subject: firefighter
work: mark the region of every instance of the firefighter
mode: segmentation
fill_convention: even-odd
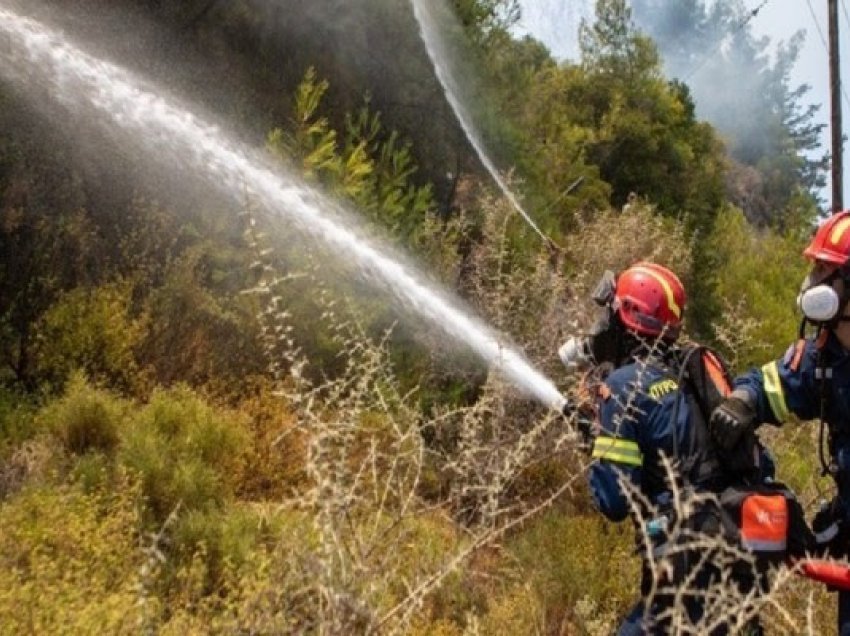
[[[812,261],[812,269],[803,281],[797,304],[803,315],[798,341],[789,347],[783,357],[751,370],[736,380],[734,390],[717,408],[710,418],[710,431],[718,446],[727,449],[735,448],[740,439],[762,423],[781,424],[794,416],[803,420],[820,419],[819,457],[825,474],[831,474],[837,486],[837,493],[832,501],[824,505],[815,517],[813,527],[819,547],[833,556],[850,557],[850,409],[850,235],[850,210],[832,215],[819,229],[802,254]],[[842,634],[850,634],[850,592],[841,592],[839,599],[839,622]],[[809,334],[807,326],[814,327]]]
[[[670,633],[670,618],[675,603],[673,590],[687,578],[696,593],[684,595],[685,602],[678,608],[692,625],[698,625],[703,613],[703,603],[698,592],[718,583],[722,573],[710,564],[688,565],[686,555],[679,554],[670,565],[666,581],[658,581],[660,569],[649,562],[664,551],[666,524],[672,520],[674,488],[661,458],[671,458],[682,474],[682,483],[696,492],[720,492],[733,479],[727,466],[721,465],[709,440],[707,419],[713,409],[701,407],[695,392],[686,389],[682,373],[684,352],[690,350],[677,344],[684,317],[686,298],[684,287],[673,271],[656,264],[641,261],[615,276],[607,272],[592,296],[606,311],[587,337],[569,339],[558,352],[567,368],[607,365],[611,372],[592,390],[596,396],[596,431],[592,446],[593,461],[589,471],[589,484],[594,504],[602,514],[616,523],[631,517],[637,529],[639,551],[643,558],[641,598],[619,627],[620,636]],[[720,359],[703,349],[694,347],[713,368],[714,382],[725,383],[724,394],[732,389]],[[696,511],[694,517],[705,516],[696,522],[717,531],[718,516]],[[745,470],[757,480],[765,469],[754,460]],[[726,626],[711,633],[727,633]]]

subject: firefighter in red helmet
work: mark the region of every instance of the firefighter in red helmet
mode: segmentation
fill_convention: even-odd
[[[696,492],[718,493],[735,480],[761,480],[772,472],[772,464],[753,460],[733,470],[714,453],[708,434],[707,418],[729,388],[729,378],[721,359],[703,347],[679,345],[686,304],[685,289],[678,277],[665,266],[641,261],[615,276],[606,272],[592,296],[606,312],[586,337],[570,339],[558,352],[568,368],[608,365],[608,374],[592,390],[595,397],[596,429],[588,481],[595,506],[611,521],[621,521],[630,516],[638,529],[638,548],[642,557],[641,598],[617,631],[620,636],[670,633],[674,622],[700,632],[707,600],[700,595],[722,581],[725,572],[687,551],[668,549],[675,539],[670,525],[683,523],[674,503],[676,496],[664,458],[681,470],[681,483]],[[696,508],[688,522],[693,529],[703,523],[714,526],[711,532],[717,534],[717,516]],[[698,362],[704,381],[711,383],[717,399],[704,404],[710,391],[696,389],[696,373],[683,373]],[[722,635],[743,627],[740,617],[731,617],[729,623],[704,632]],[[752,589],[756,579],[748,575],[732,582],[741,589]],[[678,590],[686,582],[692,589],[684,596]]]
[[[710,431],[718,446],[732,450],[760,423],[781,424],[795,417],[804,420],[820,420],[819,456],[824,473],[833,476],[836,486],[836,494],[832,501],[825,504],[814,518],[813,526],[820,549],[834,557],[850,557],[850,306],[850,210],[833,215],[820,226],[802,254],[812,261],[812,269],[802,284],[798,298],[798,306],[802,314],[799,337],[780,358],[747,372],[735,381],[734,391],[721,404],[710,418]],[[839,627],[841,635],[850,634],[850,592],[843,591],[839,597]]]

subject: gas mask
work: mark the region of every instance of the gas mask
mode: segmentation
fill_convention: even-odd
[[[606,270],[591,296],[595,303],[605,309],[605,315],[599,318],[587,334],[583,336],[570,338],[558,349],[558,356],[569,371],[581,371],[606,362],[615,363],[620,359],[625,334],[612,309],[616,285],[615,274]]]
[[[805,278],[801,286],[800,292],[797,298],[797,303],[806,320],[817,325],[835,325],[839,321],[847,319],[840,315],[847,301],[846,290],[843,299],[834,288],[834,282],[842,277],[840,268],[837,268],[832,272],[823,277],[816,269]]]

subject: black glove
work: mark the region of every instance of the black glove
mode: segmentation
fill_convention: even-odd
[[[728,452],[735,448],[741,439],[745,438],[745,434],[754,430],[756,413],[748,393],[741,391],[734,391],[724,399],[711,415],[709,425],[710,433],[714,441],[722,451]]]

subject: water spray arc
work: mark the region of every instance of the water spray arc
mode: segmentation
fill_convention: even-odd
[[[520,352],[504,344],[503,339],[480,321],[461,310],[445,296],[427,285],[414,271],[386,255],[376,244],[360,237],[344,223],[345,214],[337,204],[261,158],[253,158],[251,152],[174,101],[163,98],[128,71],[87,54],[44,25],[0,7],[0,33],[5,41],[0,49],[0,75],[23,84],[42,83],[54,99],[70,108],[87,108],[105,119],[110,129],[159,159],[182,166],[238,201],[246,186],[265,208],[290,224],[292,230],[304,237],[316,240],[357,270],[367,282],[379,283],[407,308],[468,347],[517,386],[548,407],[560,410],[565,401],[553,383],[533,367]]]
[[[458,97],[459,92],[457,82],[448,68],[446,47],[440,35],[436,12],[441,3],[434,0],[411,0],[415,17],[419,26],[420,34],[442,89],[460,125],[482,164],[495,182],[503,194],[528,224],[548,246],[557,247],[551,239],[543,233],[512,192],[485,150],[480,136],[472,122],[472,118]]]

